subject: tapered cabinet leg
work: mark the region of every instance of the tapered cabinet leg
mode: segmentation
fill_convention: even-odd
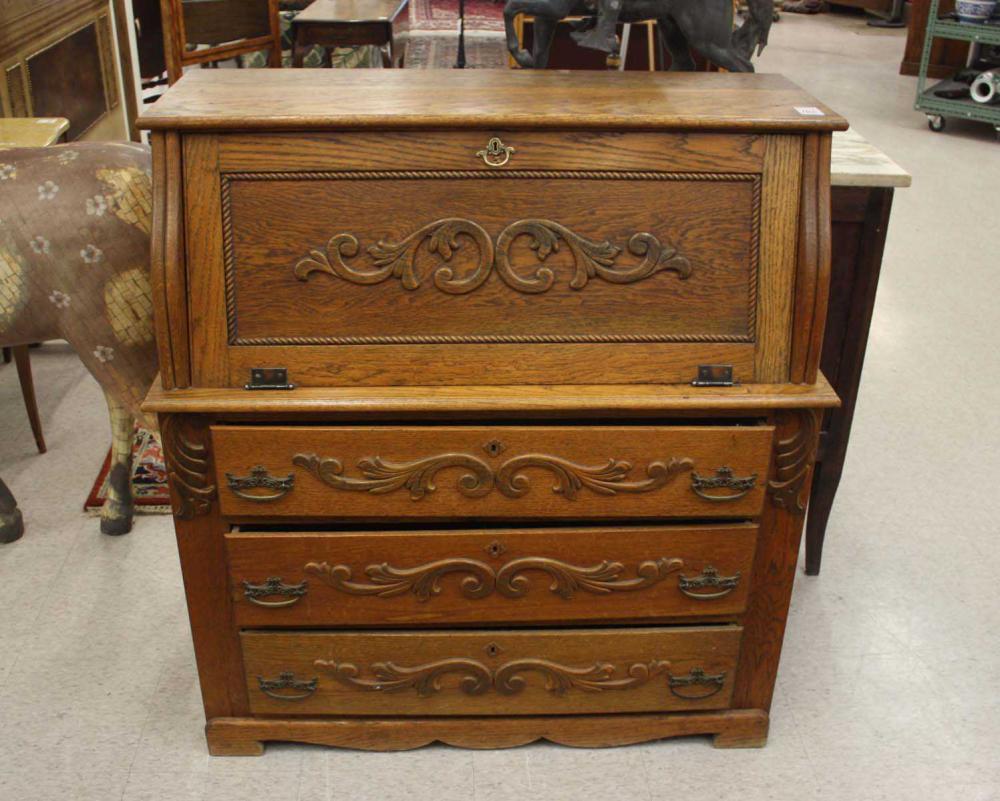
[[[813,485],[809,503],[806,527],[806,542],[805,571],[807,575],[815,576],[820,573],[826,529],[842,473],[842,464],[831,464],[825,462],[816,464],[814,472]]]

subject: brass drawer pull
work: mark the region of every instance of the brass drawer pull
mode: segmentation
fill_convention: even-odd
[[[726,672],[713,675],[706,674],[704,670],[700,668],[693,668],[687,676],[669,676],[668,683],[671,693],[677,697],[687,700],[701,700],[717,694],[725,684]],[[685,692],[679,692],[678,688],[698,687],[699,686],[710,687],[707,692],[692,694]]]
[[[226,476],[229,489],[238,497],[255,502],[266,502],[279,499],[293,489],[295,476],[291,474],[283,478],[272,477],[263,465],[257,465],[250,469],[250,475],[245,477],[239,477],[227,472]],[[269,494],[253,494],[245,490],[262,488],[275,491]]]
[[[296,680],[293,672],[282,672],[277,679],[269,680],[259,676],[257,677],[260,690],[266,695],[277,700],[286,701],[293,701],[305,699],[314,693],[318,686],[318,677],[308,680]],[[301,692],[289,694],[280,693],[274,691],[287,689],[296,690]]]
[[[707,564],[700,575],[691,577],[680,575],[678,581],[678,588],[685,595],[696,600],[711,600],[723,597],[731,593],[739,584],[741,577],[739,572],[727,577],[720,576],[716,568]],[[707,587],[719,588],[718,591],[706,593],[693,591]]]
[[[242,582],[245,597],[248,601],[259,606],[273,608],[288,607],[298,602],[302,596],[306,595],[308,591],[308,583],[304,581],[298,584],[285,584],[280,577],[268,577],[263,584],[253,584],[247,581]],[[261,599],[273,596],[287,596],[285,600],[277,601],[269,601]]]
[[[707,477],[692,471],[691,478],[691,487],[695,494],[706,500],[714,502],[723,502],[737,500],[745,496],[757,485],[757,474],[744,477],[734,477],[732,468],[725,466],[717,468],[715,476]],[[723,489],[732,490],[732,494],[711,494],[705,490]]]
[[[505,146],[499,137],[493,137],[489,139],[486,149],[477,151],[476,155],[482,158],[485,164],[492,167],[500,167],[505,165],[509,162],[511,154],[515,152],[515,148],[511,146]]]

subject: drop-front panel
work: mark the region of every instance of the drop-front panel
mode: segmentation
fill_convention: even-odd
[[[361,133],[325,137],[285,134],[272,144],[267,135],[227,137],[195,134],[184,139],[185,185],[195,190],[187,197],[188,261],[207,271],[198,281],[215,290],[191,299],[192,345],[201,354],[192,379],[205,386],[238,386],[280,346],[291,381],[299,385],[491,383],[690,382],[701,364],[730,363],[738,381],[787,379],[802,143],[789,136],[743,136],[733,143],[711,135],[632,135],[623,148],[615,135],[505,131],[494,138],[513,150],[504,166],[489,166],[480,155],[493,137],[441,137],[428,154],[426,132],[394,139],[395,168],[356,168],[384,158],[386,144]],[[590,158],[578,157],[568,169],[557,153],[583,139]],[[656,154],[639,170],[636,156],[645,150]],[[271,152],[263,166],[257,152]]]
[[[260,754],[264,742],[286,740],[379,750],[411,748],[436,741],[479,748],[520,745],[540,738],[575,745],[616,745],[686,734],[712,734],[720,747],[764,745],[822,408],[837,402],[817,369],[828,281],[828,153],[830,132],[845,123],[779,76],[503,72],[205,70],[186,75],[146,113],[154,150],[153,288],[162,379],[145,406],[159,415],[211,753]]]
[[[201,355],[192,380],[206,386],[237,386],[279,346],[291,380],[299,385],[635,381],[689,383],[702,363],[730,363],[739,381],[786,380],[802,143],[789,136],[744,136],[731,143],[710,135],[633,135],[623,150],[613,134],[594,133],[584,140],[589,154],[568,170],[555,152],[576,146],[574,134],[502,131],[496,139],[513,150],[507,163],[493,168],[480,157],[491,137],[442,138],[426,155],[427,133],[391,141],[399,160],[395,169],[356,169],[383,156],[386,144],[359,133],[327,137],[285,134],[272,144],[267,137],[197,135],[186,137],[184,147],[188,242],[188,261],[209,272],[198,279],[214,291],[191,298],[192,345]],[[641,170],[635,160],[642,148],[658,154]],[[259,151],[271,152],[263,166],[256,157]],[[760,321],[779,321],[776,331]]]

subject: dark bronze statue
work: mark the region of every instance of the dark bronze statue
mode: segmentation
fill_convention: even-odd
[[[732,0],[507,0],[504,12],[508,50],[520,66],[528,68],[543,68],[547,66],[550,48],[557,23],[567,16],[584,16],[584,21],[572,36],[582,46],[611,53],[617,50],[616,26],[618,22],[637,22],[655,18],[662,44],[671,57],[671,70],[695,70],[695,63],[691,53],[692,48],[717,66],[736,72],[754,72],[750,58],[764,50],[773,17],[773,0],[749,0],[749,15],[742,25],[734,30],[734,10]],[[514,28],[514,18],[521,13],[534,16],[533,53],[520,48]]]

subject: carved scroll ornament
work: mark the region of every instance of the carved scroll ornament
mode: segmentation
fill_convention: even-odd
[[[392,462],[377,456],[359,459],[360,478],[345,476],[343,464],[336,458],[301,453],[293,456],[292,462],[334,489],[383,494],[406,488],[412,500],[419,500],[436,490],[435,475],[445,468],[463,468],[467,470],[459,479],[457,489],[462,495],[472,498],[485,496],[495,488],[509,498],[521,498],[530,490],[530,481],[523,471],[528,468],[546,469],[556,477],[552,491],[572,501],[583,488],[598,494],[641,493],[653,491],[665,486],[680,473],[694,468],[692,459],[672,458],[667,462],[654,460],[646,467],[646,478],[628,481],[632,466],[628,461],[611,459],[601,466],[584,466],[547,454],[527,454],[511,458],[501,464],[496,470],[480,458],[469,454],[448,453],[407,462]]]
[[[359,285],[373,285],[392,278],[398,279],[406,290],[415,290],[422,284],[415,263],[418,248],[424,240],[428,240],[428,251],[439,255],[444,262],[450,262],[453,255],[461,246],[458,237],[462,235],[469,237],[480,250],[475,270],[464,278],[456,279],[453,270],[446,264],[440,265],[434,272],[434,284],[439,290],[451,294],[463,294],[473,291],[489,277],[494,258],[493,243],[485,230],[473,221],[456,218],[449,218],[430,223],[398,242],[380,241],[366,249],[374,264],[374,269],[366,270],[356,269],[345,262],[344,258],[355,258],[359,251],[359,241],[350,233],[338,233],[331,238],[325,251],[314,250],[295,265],[294,274],[300,281],[308,281],[313,272],[323,272]]]
[[[543,676],[545,690],[556,695],[562,695],[571,689],[593,692],[634,689],[669,671],[670,663],[658,660],[629,664],[620,677],[618,667],[610,663],[597,663],[582,667],[567,666],[544,659],[521,659],[508,662],[494,670],[478,660],[463,658],[451,658],[411,667],[401,666],[389,661],[373,663],[369,668],[370,678],[362,676],[362,670],[352,663],[316,660],[313,666],[328,671],[340,682],[352,688],[364,691],[394,693],[413,689],[422,697],[434,695],[443,689],[441,679],[450,674],[461,676],[457,688],[466,695],[482,695],[493,689],[501,695],[516,695],[529,686],[524,674],[537,673]]]
[[[354,581],[351,567],[345,564],[331,565],[326,562],[310,562],[304,567],[307,573],[318,576],[331,586],[348,594],[389,598],[411,593],[421,602],[441,594],[441,579],[450,574],[465,574],[459,585],[460,593],[467,599],[480,599],[495,593],[512,599],[525,597],[530,590],[531,582],[527,574],[533,571],[544,573],[550,578],[549,591],[568,601],[578,592],[597,594],[642,590],[654,586],[683,567],[683,560],[675,558],[663,558],[641,562],[637,567],[635,578],[624,578],[625,566],[619,562],[605,561],[591,567],[582,567],[547,557],[524,557],[507,562],[496,571],[488,564],[474,559],[460,558],[444,559],[411,568],[398,568],[385,563],[369,565],[364,571],[368,579],[367,583]]]
[[[616,267],[615,263],[622,249],[607,241],[599,242],[586,239],[558,223],[546,220],[522,220],[509,225],[497,239],[496,268],[503,281],[516,291],[532,294],[542,293],[553,287],[555,276],[551,269],[541,266],[531,278],[521,277],[510,261],[510,249],[519,236],[528,236],[530,248],[535,252],[538,260],[544,262],[551,253],[559,250],[560,241],[565,242],[574,259],[575,271],[568,285],[575,290],[583,289],[591,278],[596,277],[615,284],[626,284],[638,282],[664,270],[674,271],[683,279],[688,279],[692,270],[690,262],[669,245],[664,245],[652,234],[644,232],[634,234],[629,240],[627,247],[631,254],[643,260],[633,267]]]
[[[207,440],[207,431],[202,427],[191,427],[186,431],[175,416],[169,415],[162,418],[161,433],[172,488],[179,500],[174,509],[175,516],[179,519],[188,519],[208,513],[216,496],[216,485],[210,481],[210,468],[209,449],[202,436]]]
[[[774,478],[769,481],[768,486],[774,505],[797,514],[804,514],[807,502],[803,492],[810,470],[815,459],[820,411],[808,409],[797,412],[798,426],[793,435],[778,441],[776,446]]]
[[[301,281],[308,281],[314,272],[326,273],[357,285],[374,285],[395,277],[407,291],[418,289],[423,281],[416,268],[417,251],[426,239],[429,253],[439,255],[442,261],[433,272],[433,283],[440,291],[450,294],[466,294],[483,285],[493,269],[510,288],[526,294],[544,293],[554,285],[555,275],[548,266],[539,266],[531,276],[524,276],[511,261],[511,249],[518,237],[526,237],[539,262],[543,262],[564,243],[573,257],[574,273],[568,284],[574,290],[583,289],[592,277],[616,284],[636,283],[663,271],[673,271],[686,280],[692,273],[691,263],[669,244],[664,244],[651,233],[641,232],[632,235],[627,244],[628,252],[642,261],[632,267],[615,264],[623,249],[607,241],[590,240],[553,221],[538,219],[520,220],[509,225],[500,233],[495,247],[488,233],[474,221],[458,218],[448,218],[429,223],[398,242],[382,240],[366,249],[373,265],[368,269],[355,267],[344,261],[358,256],[360,245],[355,235],[345,232],[334,234],[323,251],[315,249],[294,265],[294,275]],[[463,277],[457,278],[449,262],[462,245],[460,237],[471,239],[478,251],[475,267]]]

